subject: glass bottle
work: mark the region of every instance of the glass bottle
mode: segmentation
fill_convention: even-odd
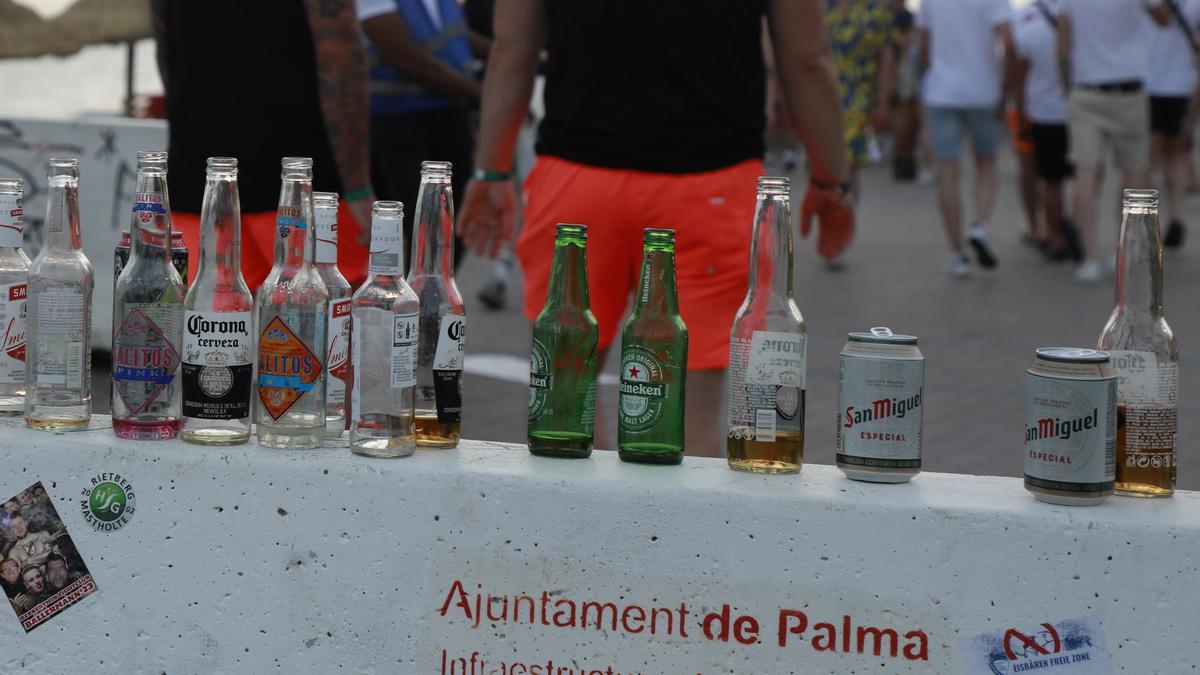
[[[113,388],[112,413],[113,430],[118,437],[135,440],[162,440],[176,437],[181,426],[180,348],[184,286],[170,258],[171,226],[167,177],[167,152],[139,150],[134,204],[131,219],[131,256],[117,281],[113,302],[112,373]]]
[[[727,379],[728,421],[727,450],[729,466],[734,469],[762,473],[795,473],[801,469],[804,442],[806,326],[794,297],[792,234],[790,210],[790,180],[785,177],[760,177],[751,244],[748,293],[735,317],[731,332],[729,369]]]
[[[185,297],[184,316],[182,380],[182,410],[184,422],[181,438],[187,442],[205,445],[232,445],[248,442],[251,430],[251,386],[253,371],[253,299],[241,272],[241,228],[237,162],[236,158],[214,157],[208,159],[206,183],[201,210],[200,255],[198,272]]]
[[[1163,254],[1159,228],[1157,190],[1126,189],[1115,283],[1115,306],[1098,342],[1098,349],[1110,352],[1118,380],[1116,471],[1115,493],[1125,496],[1166,497],[1173,495],[1177,475],[1178,343],[1163,314]]]
[[[23,413],[25,404],[26,384],[25,376],[27,287],[30,261],[23,250],[23,216],[22,203],[24,182],[19,179],[0,179],[0,415],[17,415]]]
[[[312,159],[288,157],[282,160],[282,184],[276,222],[274,265],[255,295],[256,329],[258,333],[256,431],[261,446],[280,448],[317,448],[323,445],[325,438],[325,341],[329,294],[314,264],[315,235],[312,190]]]
[[[534,323],[531,350],[528,422],[528,443],[530,451],[536,455],[578,458],[590,456],[593,444],[599,331],[596,320],[590,308],[586,263],[587,228],[583,225],[558,224],[547,301]]]
[[[625,461],[661,464],[677,464],[682,462],[684,451],[684,413],[688,338],[687,329],[679,313],[676,287],[674,230],[649,228],[644,231],[643,265],[633,311],[622,331],[621,362],[618,411],[618,439],[619,457]]]
[[[376,457],[402,457],[412,455],[416,448],[415,408],[416,386],[416,359],[419,319],[419,300],[403,276],[404,248],[403,225],[403,205],[397,201],[376,201],[373,207],[370,255],[367,281],[354,293],[352,303],[353,329],[352,368],[353,372],[351,412],[350,447],[354,453]]]
[[[327,438],[339,438],[346,427],[346,398],[350,377],[351,323],[351,303],[352,287],[339,270],[337,264],[338,238],[338,194],[330,192],[314,192],[313,197],[316,228],[316,268],[325,284],[330,296],[327,324],[326,366],[327,370],[326,395],[326,426]]]
[[[80,429],[87,427],[91,417],[91,345],[93,268],[83,251],[79,219],[78,160],[51,158],[49,162],[47,203],[42,246],[29,271],[27,310],[26,396],[25,415],[27,427],[47,430]]]
[[[454,212],[450,162],[424,161],[421,170],[421,181],[416,209],[412,261],[407,281],[420,300],[420,322],[417,373],[416,426],[418,447],[448,448],[457,446],[460,434],[462,397],[462,371],[465,348],[466,317],[462,297],[453,278],[454,241],[453,236]]]

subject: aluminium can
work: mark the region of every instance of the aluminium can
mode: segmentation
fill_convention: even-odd
[[[876,327],[867,332],[850,332],[840,356],[839,401],[837,412],[836,437],[836,464],[847,477],[856,480],[890,483],[906,482],[920,472],[921,462],[925,359],[917,344],[918,337],[894,334],[887,327]]]
[[[1117,408],[1117,379],[1109,353],[1092,349],[1055,347],[1037,349],[1034,362],[1027,371],[1027,392],[1024,470],[1025,487],[1039,500],[1059,505],[1082,506],[1098,504],[1113,493],[1116,470]]]

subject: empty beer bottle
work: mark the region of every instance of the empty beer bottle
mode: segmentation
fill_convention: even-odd
[[[590,308],[587,280],[586,259],[587,228],[582,225],[558,224],[546,303],[534,323],[530,363],[530,392],[528,415],[528,442],[530,451],[537,455],[565,457],[588,457],[592,449],[594,427],[598,338],[597,322]]]
[[[727,379],[728,409],[727,462],[734,469],[763,473],[794,473],[800,470],[803,455],[805,398],[805,323],[794,298],[793,285],[792,229],[790,213],[790,180],[785,177],[760,177],[751,245],[748,293],[735,318],[731,332],[729,369]]]
[[[113,298],[112,379],[113,384],[112,415],[113,430],[118,437],[136,440],[161,440],[175,438],[182,425],[180,367],[184,288],[181,277],[171,261],[171,219],[167,181],[167,152],[139,151],[135,197],[131,217],[131,256],[117,280]]]
[[[30,267],[28,287],[25,420],[28,427],[47,430],[84,428],[89,424],[91,413],[91,360],[92,296],[94,285],[94,270],[83,250],[79,220],[78,159],[53,159],[49,161],[48,189],[42,248]]]
[[[395,201],[378,201],[373,206],[370,255],[367,280],[353,295],[352,401],[351,408],[350,448],[354,453],[378,457],[403,457],[413,454],[416,448],[415,409],[419,301],[403,276],[404,248],[402,203]]]
[[[0,415],[19,415],[24,411],[26,388],[25,370],[27,289],[30,261],[23,250],[23,210],[22,203],[24,183],[21,179],[0,179]]]
[[[237,180],[237,159],[214,156],[208,159],[206,183],[201,210],[200,255],[198,273],[185,298],[182,375],[184,428],[180,437],[187,442],[208,445],[230,445],[248,442],[251,430],[251,418],[253,355],[253,299],[241,272],[241,236],[240,203]]]
[[[312,193],[312,158],[289,158],[282,159],[282,185],[276,221],[274,265],[255,295],[256,328],[258,332],[256,431],[259,445],[278,448],[315,448],[323,446],[326,431],[325,404],[325,340],[329,294],[314,264],[315,234]]]
[[[314,192],[313,196],[316,225],[316,269],[325,283],[330,296],[327,325],[326,354],[327,381],[326,386],[326,428],[327,438],[339,438],[346,426],[346,399],[349,380],[351,341],[351,303],[352,287],[341,273],[337,265],[338,239],[338,194],[329,192]]]
[[[1115,306],[1099,340],[1098,349],[1110,352],[1117,378],[1118,392],[1115,493],[1125,496],[1166,497],[1173,495],[1177,476],[1178,382],[1179,345],[1164,316],[1163,301],[1163,254],[1159,228],[1157,190],[1125,189],[1124,210],[1115,281]]]
[[[460,433],[462,397],[462,372],[465,349],[466,318],[462,298],[453,276],[454,241],[453,236],[454,215],[450,162],[424,161],[421,170],[421,180],[415,216],[413,251],[408,281],[420,300],[420,318],[417,375],[416,425],[418,447],[447,448],[457,446]]]
[[[688,336],[686,326],[679,315],[674,258],[674,229],[651,229],[644,230],[643,262],[633,312],[625,324],[622,335],[618,422],[618,454],[623,461],[677,465],[684,455],[684,413]]]

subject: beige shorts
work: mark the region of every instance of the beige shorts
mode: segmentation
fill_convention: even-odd
[[[1104,161],[1111,145],[1117,169],[1124,172],[1139,172],[1149,167],[1150,154],[1149,99],[1145,92],[1108,92],[1077,88],[1070,92],[1068,107],[1071,160],[1078,166],[1097,165]]]

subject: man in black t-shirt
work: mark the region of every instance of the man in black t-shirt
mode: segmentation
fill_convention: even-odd
[[[659,0],[497,0],[493,41],[485,85],[474,177],[466,191],[458,226],[469,244],[494,256],[512,231],[516,200],[510,174],[517,134],[526,113],[541,48],[546,47],[545,117],[539,129],[538,160],[525,185],[524,225],[516,246],[525,276],[525,313],[532,321],[545,301],[556,222],[584,223],[589,227],[588,257],[591,304],[599,324],[602,355],[612,343],[638,272],[643,227],[668,227],[677,230],[677,271],[680,311],[689,331],[686,446],[690,454],[720,456],[724,427],[719,414],[732,320],[746,292],[756,181],[762,172],[766,71],[763,52],[763,17],[770,28],[779,79],[794,124],[808,148],[813,177],[805,202],[804,232],[811,213],[821,219],[820,253],[830,259],[848,245],[852,230],[839,87],[823,25],[824,0]],[[596,447],[608,447],[601,426],[597,425]]]

